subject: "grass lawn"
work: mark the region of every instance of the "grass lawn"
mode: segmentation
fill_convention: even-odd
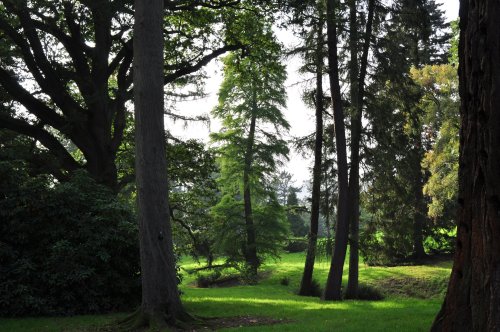
[[[280,261],[268,263],[264,268],[269,276],[255,286],[238,286],[223,288],[196,288],[192,286],[195,276],[185,274],[182,287],[184,304],[190,313],[205,317],[262,316],[285,320],[282,324],[225,329],[225,331],[240,330],[247,331],[428,331],[433,320],[440,307],[451,265],[448,261],[430,265],[387,267],[370,267],[360,264],[360,282],[380,289],[387,297],[381,301],[344,301],[339,303],[325,302],[316,298],[300,297],[294,294],[298,288],[304,260],[304,254],[285,254]],[[94,316],[79,316],[64,318],[42,318],[0,319],[0,332],[23,331],[90,331],[125,314]],[[329,262],[324,258],[316,264],[314,277],[323,285],[327,275]],[[197,266],[193,261],[187,258],[182,261],[183,268],[189,269]],[[285,277],[289,278],[290,284],[285,286],[279,282]]]

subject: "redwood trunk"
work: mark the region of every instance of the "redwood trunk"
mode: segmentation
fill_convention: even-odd
[[[316,116],[316,131],[314,157],[312,195],[311,211],[310,228],[307,253],[304,270],[299,291],[299,295],[308,296],[313,295],[311,291],[313,271],[317,246],[317,240],[320,210],[321,175],[322,161],[323,135],[323,114],[324,109],[323,96],[323,45],[324,41],[323,34],[323,15],[321,6],[318,6],[318,11],[319,19],[317,25],[316,71],[316,93],[315,98]]]
[[[500,65],[500,26],[497,21],[500,16],[500,2],[496,0],[469,0],[461,1],[460,8],[459,80],[460,84],[461,112],[459,182],[458,235],[453,267],[446,297],[441,310],[434,322],[432,331],[500,331],[500,161]]]
[[[345,130],[344,119],[344,114],[341,97],[338,62],[337,45],[337,38],[335,8],[335,0],[327,0],[327,22],[329,75],[334,117],[334,124],[337,153],[338,175],[338,197],[337,220],[334,249],[324,294],[324,300],[342,300],[342,295],[341,288],[344,263],[347,249],[349,220],[348,215],[348,173]]]
[[[177,283],[168,203],[167,167],[164,125],[163,80],[163,36],[162,32],[163,8],[163,0],[137,0],[135,6],[134,47],[134,90],[136,137],[136,178],[138,199],[142,294],[142,314],[149,323],[160,324],[164,321],[173,324],[183,313]]]

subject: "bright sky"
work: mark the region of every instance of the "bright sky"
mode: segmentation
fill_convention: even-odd
[[[291,126],[289,137],[297,137],[312,133],[315,125],[314,120],[314,110],[307,108],[301,100],[301,84],[296,84],[303,79],[298,75],[297,70],[300,64],[299,60],[292,60],[287,62],[288,79],[286,83],[288,96],[287,108],[284,110],[284,114]],[[179,103],[177,105],[180,114],[188,116],[192,116],[210,113],[217,103],[217,93],[222,77],[220,61],[214,61],[205,69],[209,78],[206,84],[206,90],[208,97],[199,100]],[[211,120],[210,126],[200,123],[192,123],[187,126],[183,123],[179,122],[175,123],[167,123],[166,126],[174,135],[179,137],[200,139],[207,142],[209,133],[218,131],[220,124],[215,120]],[[285,167],[287,171],[294,175],[295,185],[301,186],[305,182],[309,181],[310,175],[309,167],[312,165],[312,156],[305,159],[293,151],[290,155],[290,160]],[[437,0],[438,3],[442,3],[441,7],[444,11],[448,22],[454,20],[458,17],[459,0]],[[289,32],[281,32],[277,35],[285,45],[289,46],[296,42],[293,37]]]

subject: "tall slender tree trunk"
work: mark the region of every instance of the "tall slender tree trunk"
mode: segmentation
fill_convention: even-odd
[[[421,133],[423,129],[421,121],[417,118],[415,118],[413,127],[418,129],[417,137],[415,137],[416,141],[414,149],[410,153],[410,163],[413,163],[412,168],[414,173],[412,175],[412,191],[414,200],[413,211],[414,209],[413,222],[413,231],[412,235],[413,241],[413,248],[412,259],[419,260],[426,256],[423,244],[424,239],[423,234],[424,223],[425,223],[427,212],[427,208],[423,193],[424,183],[422,163],[421,162],[424,156],[423,142],[422,141]],[[413,37],[412,53],[413,55],[413,65],[418,68],[421,64],[421,59],[419,49],[419,37],[416,31]]]
[[[346,297],[351,298],[356,298],[358,290],[358,275],[359,255],[358,251],[359,237],[359,150],[361,134],[361,129],[362,107],[358,104],[359,86],[358,45],[358,35],[357,12],[356,0],[349,0],[349,10],[350,14],[349,27],[349,46],[350,54],[349,69],[350,97],[352,106],[351,115],[351,139],[350,146],[351,154],[349,178],[349,245],[350,249],[349,254],[349,269],[348,282],[346,292]]]
[[[317,240],[320,210],[321,178],[323,138],[323,113],[324,109],[323,96],[323,46],[324,42],[323,33],[323,8],[319,2],[318,7],[317,37],[316,40],[317,45],[316,52],[316,88],[315,103],[316,131],[314,157],[312,195],[310,227],[308,246],[304,270],[299,291],[299,295],[308,296],[312,295],[311,292],[312,280],[317,244]]]
[[[134,89],[136,140],[136,179],[138,200],[142,293],[141,315],[134,324],[138,326],[146,325],[159,327],[176,324],[185,314],[178,291],[169,212],[166,150],[164,124],[163,81],[163,0],[137,0],[135,4],[134,49]]]
[[[426,219],[427,211],[423,193],[424,182],[423,178],[421,162],[423,156],[418,152],[414,162],[419,164],[415,166],[416,171],[413,188],[415,202],[413,222],[413,258],[417,260],[424,258],[426,255],[423,244],[424,239],[423,232],[424,224]]]
[[[342,300],[342,295],[341,288],[344,263],[347,249],[349,220],[348,215],[348,172],[344,118],[344,114],[341,96],[339,77],[339,73],[337,47],[337,38],[335,6],[335,0],[327,0],[327,17],[326,21],[327,25],[328,47],[329,76],[334,116],[334,122],[337,153],[338,175],[338,192],[337,223],[334,248],[330,268],[324,293],[324,300]]]
[[[359,173],[360,163],[360,146],[362,126],[362,116],[364,101],[366,71],[367,73],[368,56],[372,34],[372,30],[375,7],[375,0],[369,0],[368,5],[368,12],[359,72],[358,77],[358,66],[352,64],[350,76],[352,90],[351,95],[355,110],[351,120],[351,168],[349,176],[350,241],[349,274],[346,293],[346,297],[355,299],[358,295],[359,273],[359,226],[360,204],[360,177]],[[351,0],[350,7],[350,30],[352,31],[350,36],[351,50],[351,61],[357,62],[357,33],[353,32],[357,30],[355,1]]]
[[[244,251],[248,272],[247,278],[250,283],[254,283],[257,282],[257,270],[260,264],[257,256],[256,237],[252,211],[250,180],[251,167],[253,155],[256,121],[256,111],[254,110],[251,119],[249,134],[246,149],[244,163],[245,161],[243,178],[244,196],[244,210],[246,229],[246,237],[247,237]]]
[[[495,0],[462,0],[460,5],[459,77],[461,104],[461,121],[460,140],[458,217],[457,224],[458,228],[453,267],[446,297],[442,307],[432,326],[432,331],[500,331],[500,148],[500,50],[500,26],[497,21],[500,16],[500,2]]]
[[[330,190],[328,187],[328,180],[327,173],[325,170],[323,180],[325,183],[325,198],[324,196],[325,204],[325,224],[327,241],[325,250],[326,249],[327,253],[331,253],[332,251],[332,235],[331,233],[332,227],[330,219]]]

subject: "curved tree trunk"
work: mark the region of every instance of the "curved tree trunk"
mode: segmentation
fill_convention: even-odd
[[[323,11],[322,6],[318,5],[318,11],[319,19],[317,25],[317,36],[316,41],[317,45],[316,52],[316,87],[315,104],[316,110],[315,114],[316,120],[316,131],[314,156],[312,195],[311,212],[309,238],[307,252],[304,269],[299,291],[299,295],[308,296],[313,295],[311,291],[313,273],[317,244],[318,227],[319,223],[320,207],[321,176],[322,160],[323,138],[323,113],[324,109],[323,96],[323,46],[324,42],[323,33]]]
[[[335,0],[327,0],[327,25],[329,76],[334,116],[334,123],[337,153],[338,175],[338,194],[337,221],[334,249],[329,272],[323,298],[326,300],[342,300],[342,295],[341,288],[344,263],[347,249],[349,220],[348,215],[348,173],[344,116],[340,87],[337,47],[337,39],[335,7]]]
[[[137,0],[135,4],[134,48],[134,90],[136,137],[136,178],[138,198],[142,294],[142,303],[139,315],[133,322],[135,328],[144,325],[159,327],[176,324],[176,320],[184,318],[185,313],[178,292],[169,212],[166,150],[164,125],[163,78],[163,0]]]
[[[461,120],[460,143],[458,233],[453,267],[446,297],[441,310],[434,322],[432,331],[500,331],[500,148],[500,37],[500,26],[497,21],[500,16],[500,2],[495,0],[465,0],[460,3],[460,38],[459,51],[460,61],[459,68],[461,107]]]

